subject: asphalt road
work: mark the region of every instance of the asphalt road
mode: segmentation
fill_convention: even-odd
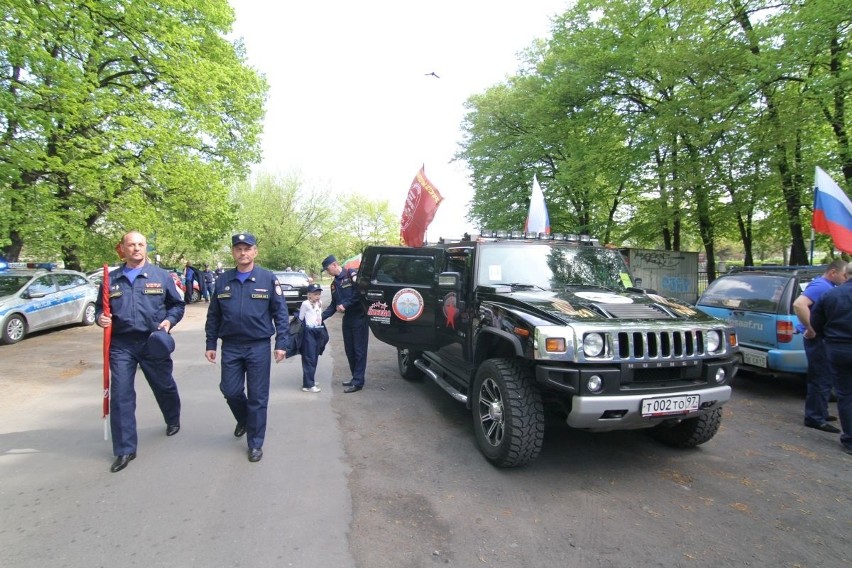
[[[175,369],[183,401],[182,431],[168,439],[151,393],[140,376],[138,383],[139,457],[120,473],[110,474],[111,445],[104,441],[100,409],[100,329],[73,328],[36,335],[19,344],[0,347],[0,560],[7,567],[84,566],[277,566],[385,568],[434,566],[549,567],[715,566],[852,567],[852,458],[840,451],[837,437],[801,426],[803,393],[799,380],[736,377],[734,400],[725,407],[722,428],[714,439],[697,449],[686,451],[661,446],[640,432],[589,433],[567,429],[555,416],[549,416],[544,447],[537,461],[523,469],[501,470],[489,466],[476,449],[469,412],[428,380],[408,382],[398,377],[394,349],[371,340],[367,387],[357,394],[343,394],[340,382],[349,378],[336,317],[329,320],[332,342],[319,364],[319,395],[301,393],[298,358],[273,366],[269,430],[261,463],[247,462],[244,441],[232,438],[233,420],[217,387],[219,368],[203,360],[204,304],[193,304],[176,331]]]

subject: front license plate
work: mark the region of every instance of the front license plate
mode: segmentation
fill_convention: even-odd
[[[297,297],[298,295],[298,291],[283,291],[283,296],[290,297]]]
[[[692,395],[646,399],[642,400],[642,417],[650,417],[685,414],[699,409],[700,395]]]
[[[742,351],[743,361],[744,364],[763,368],[767,368],[767,358],[765,354]]]

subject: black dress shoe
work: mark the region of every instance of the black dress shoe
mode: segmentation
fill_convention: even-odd
[[[135,452],[129,454],[117,456],[111,466],[110,471],[114,473],[123,470],[136,456]]]
[[[352,393],[360,391],[364,387],[360,386],[353,385],[344,389],[343,393]]]
[[[168,436],[172,436],[178,433],[180,429],[180,424],[175,424],[171,425],[167,425],[166,434]]]
[[[820,424],[805,424],[805,426],[811,428],[823,431],[824,432],[831,433],[835,434],[840,433],[840,430],[834,426],[827,423]]]
[[[353,384],[352,380],[350,380],[342,383],[342,386],[346,387],[350,387],[354,385]]]
[[[261,448],[249,448],[248,453],[248,460],[251,462],[255,462],[260,461],[263,455],[263,452]]]
[[[838,420],[838,417],[830,415],[829,415],[826,420],[828,422],[833,422]]]
[[[245,424],[237,424],[234,431],[234,436],[238,438],[243,436],[246,432],[246,428]]]

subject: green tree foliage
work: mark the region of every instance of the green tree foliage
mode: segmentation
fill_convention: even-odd
[[[343,199],[341,210],[336,213],[338,219],[337,224],[341,233],[346,236],[341,243],[339,238],[335,249],[342,256],[341,260],[359,254],[367,245],[386,244],[399,244],[400,220],[400,215],[391,212],[388,201],[372,201],[362,195],[352,194]]]
[[[540,179],[555,231],[596,233],[602,240],[628,245],[676,249],[698,243],[706,253],[711,279],[717,241],[741,241],[751,264],[755,238],[782,233],[791,249],[790,262],[806,263],[803,229],[809,223],[814,165],[840,172],[849,184],[849,117],[845,110],[852,91],[849,42],[850,11],[834,0],[794,3],[747,0],[719,3],[708,0],[627,0],[615,3],[601,0],[581,0],[553,23],[551,38],[530,48],[518,75],[469,99],[464,124],[465,137],[458,155],[470,164],[475,193],[469,218],[483,226],[522,226],[527,212],[533,173]]]
[[[24,250],[50,252],[76,267],[109,253],[120,234],[131,229],[158,235],[156,248],[173,257],[213,245],[233,223],[227,192],[233,180],[246,174],[248,164],[257,160],[266,83],[258,73],[246,65],[242,45],[225,40],[235,17],[226,0],[163,0],[155,3],[138,0],[5,0],[0,32],[0,247],[11,260]]]
[[[305,190],[299,177],[293,174],[283,177],[261,174],[252,182],[244,182],[236,188],[235,201],[239,204],[236,229],[251,232],[258,238],[259,262],[272,269],[303,268],[310,272],[321,264],[322,252],[317,246],[325,234],[330,231],[329,220],[332,199],[325,193]]]
[[[373,201],[355,193],[342,198],[332,196],[328,189],[308,189],[298,175],[292,174],[282,177],[261,174],[252,182],[239,183],[235,191],[234,201],[239,204],[235,229],[251,232],[258,238],[259,262],[270,269],[301,268],[310,274],[320,273],[322,259],[332,253],[342,261],[359,253],[369,244],[398,244],[399,218],[390,212],[389,204],[385,201]],[[229,251],[230,235],[221,242],[225,250]]]

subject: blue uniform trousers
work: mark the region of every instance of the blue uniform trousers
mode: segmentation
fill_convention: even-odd
[[[126,336],[116,336],[111,339],[110,356],[111,383],[110,388],[110,421],[114,456],[125,455],[137,452],[137,433],[135,413],[136,408],[135,375],[138,367],[140,367],[153,393],[167,425],[179,424],[181,404],[177,387],[173,377],[173,363],[170,357],[158,359],[148,353],[147,344],[148,334],[135,334]]]
[[[831,390],[834,385],[834,373],[832,367],[828,363],[826,352],[825,343],[822,337],[811,339],[804,338],[804,344],[808,365],[806,381],[807,392],[805,402],[805,416],[804,421],[806,425],[819,425],[825,423],[828,417],[828,406]]]
[[[345,351],[352,376],[352,382],[354,386],[363,386],[365,381],[365,374],[367,359],[369,332],[368,322],[366,316],[362,314],[345,314],[342,323],[342,332]]]
[[[271,353],[269,339],[247,343],[222,342],[222,365],[220,389],[238,424],[244,424],[246,428],[248,448],[262,448],[265,436],[270,385]]]
[[[213,293],[215,282],[207,282],[205,281],[201,283],[201,289],[202,297],[205,301],[209,301],[210,298]]]
[[[826,343],[826,353],[830,365],[836,372],[836,389],[838,412],[842,432],[840,436],[841,443],[847,448],[852,449],[852,344],[846,343]]]
[[[299,352],[302,360],[303,380],[303,388],[310,388],[315,386],[315,375],[318,362],[320,342],[323,335],[323,330],[320,326],[315,328],[304,326],[303,331],[302,344]]]

